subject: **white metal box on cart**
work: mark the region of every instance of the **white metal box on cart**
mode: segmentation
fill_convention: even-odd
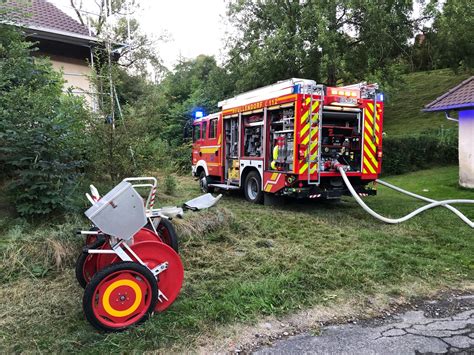
[[[101,231],[109,235],[125,240],[131,239],[135,233],[139,231],[147,222],[145,211],[144,203],[142,198],[129,182],[124,181],[116,186],[85,212],[85,214]]]

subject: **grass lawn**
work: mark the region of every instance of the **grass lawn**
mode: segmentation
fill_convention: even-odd
[[[384,131],[390,136],[395,136],[411,134],[417,134],[431,130],[437,130],[443,127],[447,129],[452,128],[457,129],[457,123],[446,120],[443,113],[426,113],[421,111],[424,106],[443,94],[469,77],[470,75],[465,73],[455,74],[451,71],[447,69],[424,72],[418,72],[409,74],[403,76],[404,83],[401,89],[392,95],[388,95],[385,108],[384,125]]]
[[[0,313],[0,352],[25,351],[58,352],[96,352],[194,349],[196,338],[207,335],[211,337],[222,325],[240,322],[250,324],[265,315],[280,315],[322,304],[329,305],[338,298],[381,294],[400,295],[422,284],[431,289],[457,286],[464,282],[472,282],[474,274],[474,233],[447,209],[441,208],[424,213],[401,225],[382,224],[368,215],[349,197],[339,202],[290,202],[279,208],[248,204],[238,193],[224,196],[217,208],[207,212],[189,214],[178,226],[182,233],[181,252],[186,271],[184,288],[180,297],[167,312],[157,315],[138,328],[118,334],[99,334],[83,318],[81,304],[83,291],[76,283],[72,267],[74,256],[80,252],[80,245],[70,231],[76,221],[33,228],[27,225],[3,220],[2,238],[9,241],[7,248],[4,243],[0,271],[2,307]],[[457,198],[474,199],[474,192],[457,187],[457,166],[422,171],[384,179],[401,187],[436,199]],[[379,196],[367,198],[368,204],[380,213],[394,217],[403,215],[423,204],[379,186]],[[160,195],[160,202],[167,204],[178,203],[198,194],[197,183],[188,176],[180,179],[176,197]],[[474,206],[461,206],[460,210],[474,220]]]

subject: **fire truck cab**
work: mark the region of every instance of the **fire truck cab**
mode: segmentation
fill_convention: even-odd
[[[216,188],[227,190],[243,189],[246,199],[255,204],[272,195],[291,196],[302,198],[338,198],[349,193],[335,165],[344,165],[349,179],[360,195],[373,195],[377,190],[366,186],[378,177],[381,171],[382,148],[383,94],[377,91],[377,86],[363,83],[344,87],[328,87],[316,84],[313,80],[294,78],[241,94],[229,99],[219,102],[220,112],[194,120],[193,126],[192,172],[199,180],[201,189],[206,193]]]

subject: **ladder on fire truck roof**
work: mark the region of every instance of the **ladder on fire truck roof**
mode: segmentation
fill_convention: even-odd
[[[291,78],[291,79],[279,81],[277,83],[252,90],[222,101],[218,102],[218,106],[223,110],[240,106],[255,102],[290,94],[297,93],[309,94],[315,88],[316,84],[315,80],[295,78]]]

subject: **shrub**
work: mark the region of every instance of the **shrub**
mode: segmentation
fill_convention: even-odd
[[[192,143],[188,142],[174,148],[172,156],[173,166],[174,171],[180,174],[190,174],[191,170],[191,161]]]
[[[383,175],[394,175],[423,169],[435,166],[439,166],[457,164],[458,160],[458,153],[457,132],[454,130],[443,130],[436,133],[428,133],[416,136],[394,137],[387,137],[384,139],[383,146],[384,157],[382,165]]]
[[[26,216],[43,215],[68,207],[68,198],[76,183],[85,162],[83,158],[86,144],[84,132],[88,115],[81,98],[62,94],[63,81],[61,74],[54,71],[48,60],[30,57],[31,43],[24,41],[21,34],[11,27],[2,25],[0,31],[0,162],[3,167],[0,173],[3,180],[8,180],[7,190],[11,201],[20,215]]]
[[[167,174],[164,181],[164,192],[169,195],[174,195],[176,192],[177,184],[176,180],[174,176],[170,174]]]

